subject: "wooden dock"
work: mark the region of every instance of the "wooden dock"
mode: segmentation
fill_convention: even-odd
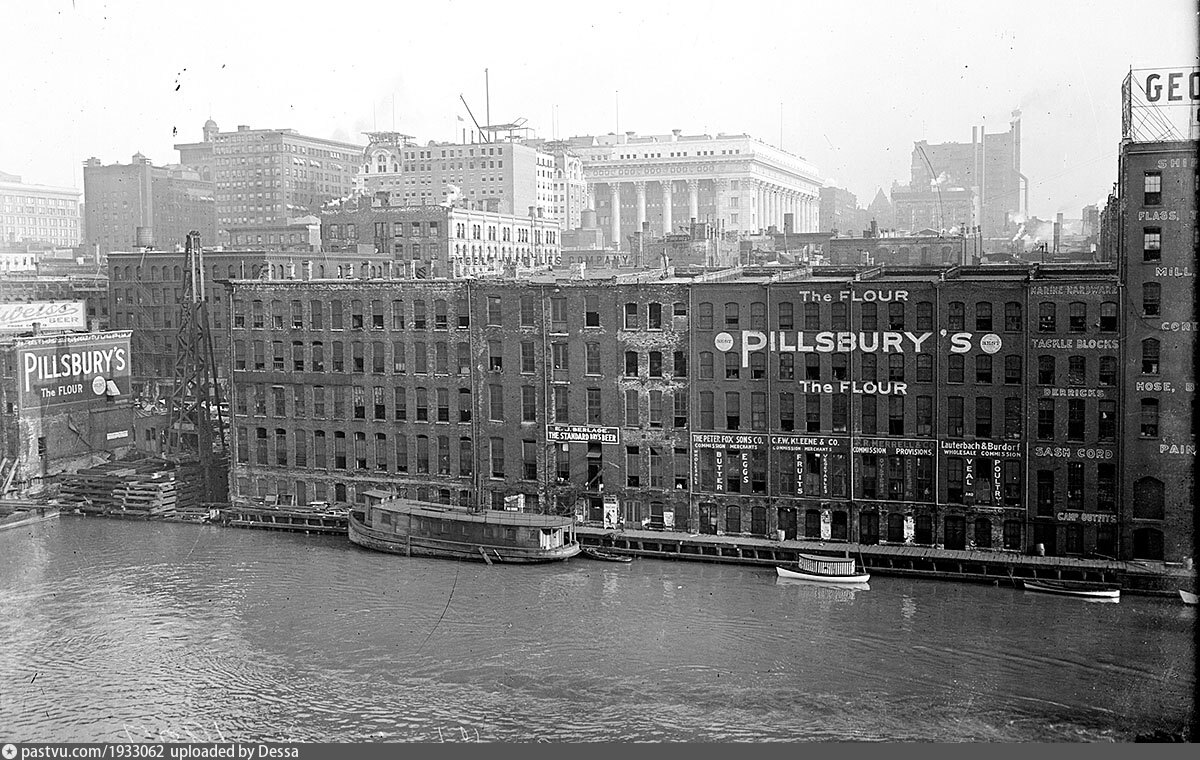
[[[1154,595],[1176,595],[1179,588],[1189,588],[1195,585],[1195,571],[1156,562],[1125,561],[1061,557],[1030,556],[1008,551],[962,551],[911,545],[877,545],[811,540],[776,540],[746,536],[703,535],[642,530],[617,530],[577,526],[576,531],[582,545],[599,547],[614,553],[677,560],[715,562],[769,567],[796,562],[798,554],[854,557],[873,575],[907,576],[1016,586],[1020,580],[1074,580],[1116,584],[1127,592]]]

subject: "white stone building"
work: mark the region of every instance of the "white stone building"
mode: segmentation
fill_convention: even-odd
[[[813,232],[819,227],[819,190],[823,183],[815,167],[802,158],[746,135],[683,135],[679,129],[670,134],[641,136],[633,132],[570,138],[564,141],[582,159],[584,176],[589,188],[588,196],[611,245],[616,240],[621,248],[628,248],[630,236],[648,222],[650,235],[666,235],[687,227],[691,220],[710,222],[727,231],[743,233],[785,227],[785,215],[792,215],[792,232]]]

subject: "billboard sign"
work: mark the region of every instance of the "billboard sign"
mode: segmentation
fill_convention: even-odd
[[[579,442],[597,442],[605,444],[619,444],[619,428],[615,427],[557,424],[549,424],[546,428],[547,441],[564,443]]]
[[[18,303],[0,303],[0,332],[30,331],[36,323],[42,330],[82,330],[87,328],[87,321],[85,301],[38,301]]]
[[[130,331],[66,334],[19,339],[14,343],[17,350],[18,395],[22,409],[67,407],[123,397],[128,398],[130,394]]]
[[[1122,83],[1122,137],[1136,142],[1149,142],[1196,139],[1200,134],[1200,67],[1179,67],[1132,69]]]

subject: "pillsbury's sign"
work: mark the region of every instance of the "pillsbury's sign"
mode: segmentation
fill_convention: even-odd
[[[855,352],[876,353],[920,353],[933,332],[887,331],[875,332],[825,331],[814,332],[741,330],[739,339],[729,332],[718,333],[714,338],[714,347],[721,352],[728,352],[740,345],[743,367],[749,367],[749,354],[765,349],[774,353],[848,353]],[[965,332],[949,333],[943,329],[940,335],[949,339],[949,352],[959,354],[966,353],[976,346],[985,353],[994,354],[1001,350],[1003,342],[1000,336],[994,333],[981,334],[976,342],[975,333]]]

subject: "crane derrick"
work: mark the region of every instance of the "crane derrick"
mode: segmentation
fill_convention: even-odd
[[[199,232],[191,231],[186,240],[182,299],[180,305],[173,384],[170,401],[170,424],[167,434],[167,450],[170,457],[182,465],[198,465],[198,471],[192,468],[201,490],[200,500],[206,502],[225,502],[228,494],[227,478],[228,464],[225,421],[220,389],[216,379],[216,369],[204,281],[203,257]]]

